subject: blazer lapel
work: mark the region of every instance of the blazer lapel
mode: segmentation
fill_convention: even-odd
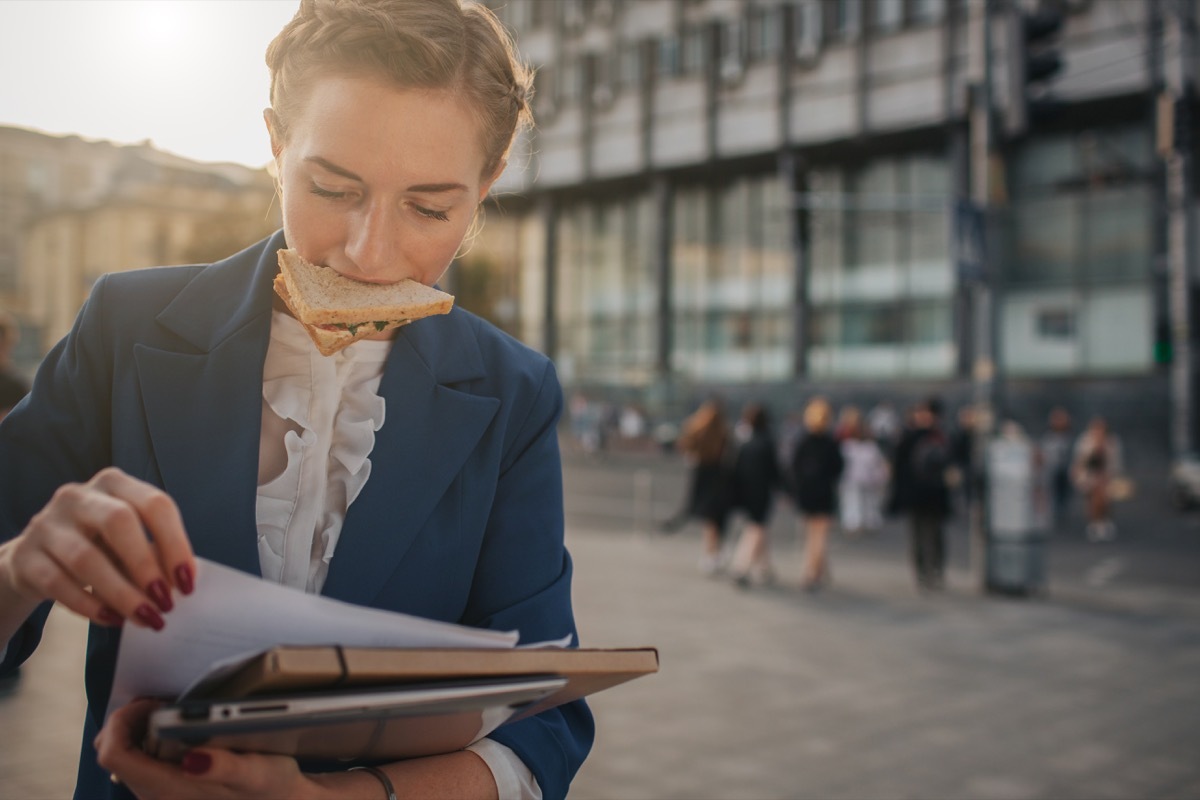
[[[364,489],[348,511],[323,591],[328,596],[359,604],[369,604],[384,585],[492,421],[501,403],[497,398],[470,394],[448,385],[481,377],[485,368],[463,312],[454,311],[447,317],[431,318],[400,329],[387,362],[379,392],[386,402],[385,423],[377,433],[371,457],[371,474]]]
[[[262,372],[269,336],[272,295],[270,286],[277,269],[275,252],[285,244],[279,232],[264,245],[203,269],[160,315],[157,321],[183,338],[189,347],[162,350],[139,344],[135,354],[147,419],[163,485],[181,508],[196,554],[255,575],[260,574],[255,513],[262,400]]]

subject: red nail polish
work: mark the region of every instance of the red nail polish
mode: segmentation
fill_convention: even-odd
[[[184,595],[190,595],[194,588],[194,581],[191,568],[188,564],[181,564],[176,568],[174,573],[177,585]]]
[[[97,615],[102,623],[110,626],[119,627],[124,623],[124,618],[108,607],[103,607]]]
[[[135,615],[139,621],[157,631],[164,628],[165,624],[160,614],[152,608],[149,604],[144,603],[135,610]]]
[[[147,586],[147,592],[161,611],[165,613],[173,609],[173,602],[170,595],[170,591],[166,583],[161,579],[156,579]]]
[[[197,751],[188,751],[183,756],[181,762],[181,767],[184,772],[193,775],[200,775],[205,773],[212,767],[212,756],[208,753]]]

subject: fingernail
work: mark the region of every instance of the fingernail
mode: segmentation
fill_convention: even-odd
[[[165,624],[160,614],[152,608],[149,604],[144,603],[135,610],[135,615],[138,620],[157,631],[164,628]]]
[[[188,564],[181,564],[175,570],[175,576],[177,585],[184,595],[190,595],[194,588],[194,581],[191,568]]]
[[[212,758],[210,754],[198,751],[188,751],[184,755],[181,761],[181,767],[185,773],[196,775],[200,775],[205,773],[212,767]]]
[[[124,622],[124,618],[110,608],[104,606],[97,615],[102,623],[111,626],[121,626]]]
[[[147,592],[151,597],[162,612],[169,612],[173,607],[173,602],[170,596],[170,591],[164,580],[160,579],[156,579],[147,586]]]

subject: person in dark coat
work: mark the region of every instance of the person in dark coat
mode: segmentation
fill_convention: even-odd
[[[798,510],[801,514],[805,545],[803,585],[806,590],[814,591],[830,580],[827,552],[827,540],[832,518],[836,508],[836,496],[844,463],[839,444],[831,434],[832,412],[830,404],[823,398],[818,397],[809,402],[804,411],[804,422],[806,433],[795,450],[791,463],[794,498]]]
[[[703,527],[703,548],[700,564],[701,571],[707,575],[714,575],[719,571],[721,546],[723,542],[730,509],[728,463],[732,439],[722,403],[715,398],[705,401],[684,423],[676,446],[689,462],[690,472],[688,499],[688,516],[699,519]]]
[[[943,587],[946,555],[944,524],[950,508],[949,488],[945,474],[954,461],[950,441],[940,424],[942,406],[939,399],[931,398],[914,408],[911,425],[904,433],[897,446],[893,466],[895,485],[893,491],[894,510],[908,514],[910,525],[910,551],[918,587],[922,589],[939,589]]]
[[[733,560],[731,569],[735,582],[742,587],[748,586],[752,580],[762,583],[772,583],[774,575],[770,560],[767,525],[772,511],[775,491],[782,487],[782,476],[766,409],[757,403],[745,406],[737,431],[740,439],[733,468],[733,500],[735,507],[746,515],[747,521],[742,531]]]

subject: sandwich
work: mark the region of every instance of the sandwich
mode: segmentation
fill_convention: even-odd
[[[315,265],[305,260],[295,250],[279,250],[278,255],[280,270],[274,281],[274,288],[294,317],[300,321],[322,355],[332,355],[354,342],[428,316],[449,313],[454,301],[453,296],[410,279],[388,284],[365,283],[345,277],[332,268]]]

